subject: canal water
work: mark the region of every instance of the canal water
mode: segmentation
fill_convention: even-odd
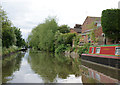
[[[52,53],[49,53],[37,51],[35,52],[29,50],[26,52],[19,52],[7,57],[8,58],[4,58],[2,62],[2,82],[5,83],[114,83],[119,84],[120,78],[120,69],[114,68],[110,68],[105,66],[97,65],[93,63],[84,60],[78,59],[73,59],[69,57],[67,57],[63,55],[56,55]]]

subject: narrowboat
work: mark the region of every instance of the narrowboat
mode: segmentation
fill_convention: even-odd
[[[97,63],[102,64],[109,66],[116,67],[116,68],[120,68],[120,44],[115,44],[117,45],[108,45],[94,46],[90,46],[87,54],[82,54],[81,57],[82,59],[90,61]]]

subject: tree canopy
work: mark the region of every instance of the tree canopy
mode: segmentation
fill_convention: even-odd
[[[26,45],[25,44],[25,42],[23,38],[22,37],[20,29],[16,28],[18,27],[13,26],[11,21],[8,19],[7,15],[4,10],[0,8],[0,20],[2,25],[1,26],[2,32],[0,33],[0,37],[2,40],[2,46],[5,47],[9,48],[10,46],[15,45],[19,47]]]
[[[102,26],[103,32],[106,34],[104,35],[110,39],[115,40],[113,41],[118,42],[120,39],[120,9],[105,9],[107,10],[103,10],[102,13],[102,19],[101,17],[102,24],[101,22]]]
[[[34,28],[28,38],[29,44],[31,46],[37,49],[49,51],[53,51],[54,49],[54,43],[55,37],[54,37],[56,32],[58,28],[58,25],[55,19],[53,18],[49,18],[47,19],[46,19],[44,23],[39,24],[38,26]]]
[[[69,33],[70,31],[69,27],[70,28],[68,25],[62,25],[58,27],[58,29],[60,32],[61,33]]]

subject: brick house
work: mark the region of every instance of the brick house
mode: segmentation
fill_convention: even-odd
[[[94,39],[93,41],[91,36],[93,32],[95,37],[95,38],[98,43],[95,44],[101,45],[104,44],[104,37],[102,35],[103,33],[101,23],[101,17],[93,17],[87,16],[84,22],[83,21],[82,29],[82,33],[80,34],[82,38],[80,40],[80,45],[83,45],[85,43],[94,43]]]
[[[82,30],[80,35],[83,37],[80,39],[80,45],[79,43],[80,46],[86,43],[90,43],[97,45],[102,45],[106,44],[109,45],[115,43],[113,41],[107,38],[105,38],[105,36],[102,30],[101,21],[101,17],[95,17],[87,16],[85,20],[82,25]],[[95,43],[91,36],[91,33],[94,33],[95,38],[97,43],[95,44]]]

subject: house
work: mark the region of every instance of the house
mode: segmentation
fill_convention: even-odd
[[[80,46],[85,44],[86,43],[92,43],[94,45],[104,45],[105,44],[110,45],[114,43],[115,42],[105,37],[105,35],[102,30],[101,21],[101,17],[95,17],[87,16],[85,20],[82,25],[82,30],[80,35],[83,37],[80,39],[80,45],[79,43]]]
[[[87,16],[85,20],[82,25],[82,30],[81,34],[80,34],[82,38],[80,40],[80,45],[83,45],[85,43],[95,43],[99,45],[100,45],[104,44],[104,40],[102,28],[101,23],[101,17],[95,17]]]
[[[83,25],[77,24],[73,27],[75,28],[70,28],[70,33],[77,33],[78,34],[82,32],[82,27],[81,26]]]
[[[78,33],[76,34],[81,35],[81,37],[79,41],[79,46],[82,46],[86,43],[91,43],[93,45],[102,45],[106,44],[109,45],[114,44],[114,41],[111,40],[105,37],[105,35],[102,30],[101,21],[101,17],[97,17],[87,16],[85,20],[82,25],[78,24],[75,25],[73,29],[72,27],[70,30],[70,33]],[[74,46],[74,39],[73,41],[73,48]]]

